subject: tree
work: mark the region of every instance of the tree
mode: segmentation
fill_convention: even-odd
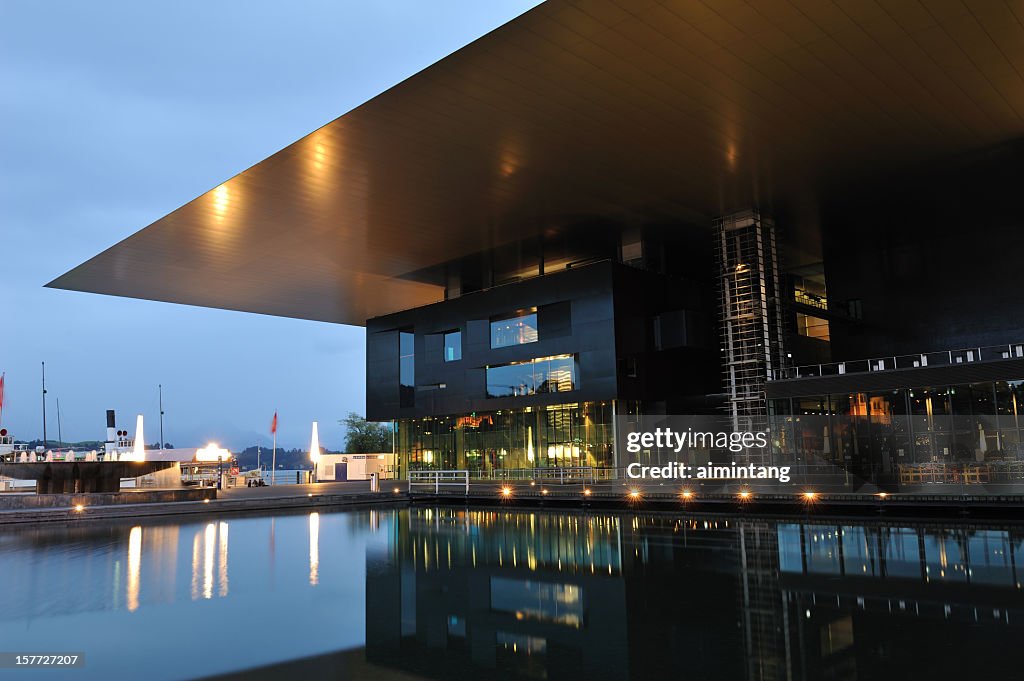
[[[340,423],[346,427],[345,453],[377,453],[390,452],[392,448],[392,440],[390,428],[382,424],[369,422],[355,412],[350,412]]]

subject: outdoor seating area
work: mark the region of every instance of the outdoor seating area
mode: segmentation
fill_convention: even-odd
[[[1024,461],[1015,460],[1013,461],[994,461],[982,463],[962,462],[951,463],[935,462],[898,465],[900,485],[933,484],[985,484],[993,482],[1007,483],[1024,481]]]

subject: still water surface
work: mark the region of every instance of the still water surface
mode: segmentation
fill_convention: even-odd
[[[5,529],[0,538],[0,652],[83,652],[87,663],[79,670],[0,672],[3,678],[115,679],[554,679],[917,679],[1024,678],[1024,528],[990,525],[761,519],[749,516],[684,516],[415,508],[53,527]]]

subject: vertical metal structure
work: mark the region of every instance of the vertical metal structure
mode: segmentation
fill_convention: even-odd
[[[160,429],[160,451],[164,451],[164,433],[163,426],[164,410],[162,404],[162,384],[158,384],[159,403]]]
[[[736,430],[758,430],[767,426],[767,408],[764,385],[784,361],[779,273],[774,222],[752,209],[717,218],[714,222],[719,273],[719,312],[727,409]]]

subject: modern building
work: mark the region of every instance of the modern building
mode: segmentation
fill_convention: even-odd
[[[1009,2],[874,3],[549,0],[204,194],[54,281],[54,287],[358,325],[367,328],[367,414],[370,419],[397,421],[400,468],[460,468],[485,476],[502,469],[624,465],[627,455],[614,449],[617,415],[725,413],[738,422],[772,427],[774,459],[837,465],[874,484],[1014,481],[1024,476],[1018,405],[1024,372],[1024,292],[1016,270],[1024,244],[1024,218],[1015,200],[1024,172],[1024,14]]]

